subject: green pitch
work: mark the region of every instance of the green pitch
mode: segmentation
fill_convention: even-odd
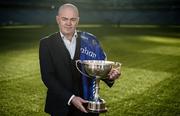
[[[81,30],[85,30],[97,35],[107,55],[108,60],[118,61],[122,63],[122,75],[120,79],[116,81],[116,82],[112,88],[108,88],[102,81],[101,83],[100,96],[106,100],[108,109],[107,113],[100,115],[103,116],[157,116],[176,116],[180,115],[180,28],[176,27],[136,26],[103,26],[95,25],[97,26],[86,25],[78,27]],[[0,116],[49,116],[43,112],[44,102],[46,93],[46,89],[41,81],[39,68],[38,55],[38,51],[39,39],[57,30],[57,27],[49,26],[19,26],[15,27],[1,27],[0,30]]]

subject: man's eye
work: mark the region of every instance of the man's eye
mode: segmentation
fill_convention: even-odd
[[[69,19],[65,18],[61,18],[62,21],[67,21]]]
[[[77,19],[76,18],[72,18],[71,21],[76,21]]]
[[[69,18],[62,17],[61,20],[64,21],[68,21],[68,20],[73,22],[77,21],[77,18],[73,18],[67,19]]]

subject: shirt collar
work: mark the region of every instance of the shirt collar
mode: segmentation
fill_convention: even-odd
[[[74,41],[78,36],[76,29],[75,32],[72,38],[72,41]],[[60,32],[61,37],[65,42],[67,40],[64,35],[63,35],[61,31]]]

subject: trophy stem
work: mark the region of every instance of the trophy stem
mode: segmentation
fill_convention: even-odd
[[[96,78],[95,83],[96,87],[95,85],[95,95],[94,98],[95,96],[95,101],[99,101],[99,90],[100,88],[99,87],[100,79]]]
[[[95,89],[94,93],[94,97],[92,101],[89,101],[88,106],[87,105],[88,112],[95,113],[100,113],[108,111],[107,110],[106,105],[105,107],[106,102],[102,99],[99,97],[99,88],[100,90],[99,86],[100,80],[99,76],[96,76],[96,79],[94,81]]]

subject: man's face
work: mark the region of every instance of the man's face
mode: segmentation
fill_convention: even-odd
[[[58,24],[61,31],[65,36],[68,35],[73,35],[77,26],[79,21],[79,17],[77,13],[78,12],[76,12],[71,8],[66,8],[64,9],[60,12],[59,13],[57,17],[56,15],[56,19]]]

